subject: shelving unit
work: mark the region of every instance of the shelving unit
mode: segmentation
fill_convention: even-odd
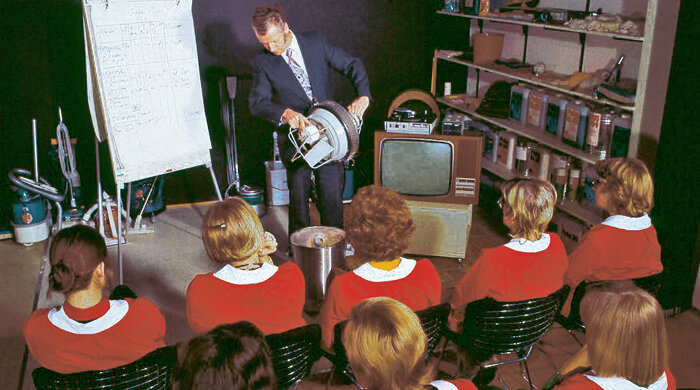
[[[551,134],[526,126],[515,120],[488,117],[477,113],[471,102],[479,97],[479,89],[485,90],[486,85],[480,87],[480,76],[482,72],[489,74],[491,78],[517,81],[569,96],[572,100],[579,99],[609,106],[632,115],[632,124],[627,157],[639,157],[652,167],[655,161],[655,148],[658,141],[675,34],[675,28],[680,0],[646,0],[646,16],[641,36],[594,31],[576,30],[565,26],[513,19],[507,19],[501,16],[482,16],[442,11],[435,11],[442,16],[464,18],[468,21],[468,33],[484,31],[484,23],[492,31],[499,31],[509,24],[522,27],[522,62],[528,62],[528,39],[532,33],[531,29],[551,30],[563,33],[563,35],[547,36],[548,40],[566,40],[567,33],[579,38],[579,56],[578,71],[592,72],[598,69],[584,69],[588,36],[596,37],[597,49],[610,47],[611,51],[620,50],[618,45],[625,45],[625,55],[632,58],[635,65],[638,59],[638,68],[631,68],[637,83],[635,104],[624,104],[606,99],[598,99],[593,96],[593,89],[571,90],[567,88],[565,81],[568,75],[548,71],[538,77],[533,74],[530,69],[514,69],[494,63],[478,64],[458,57],[459,53],[449,50],[434,50],[431,91],[436,96],[438,65],[440,61],[455,63],[464,66],[467,72],[474,71],[476,82],[470,92],[468,75],[467,94],[436,97],[440,104],[465,113],[469,116],[532,140],[587,164],[595,164],[597,158],[567,144]],[[600,222],[602,216],[569,200],[557,205],[560,210],[582,221],[589,226]],[[560,52],[556,46],[539,49],[538,55],[547,57],[552,61],[562,61],[557,56],[569,56],[568,61],[572,61],[572,42],[568,42],[567,53]],[[516,173],[490,161],[482,160],[482,168],[506,180],[516,177]],[[591,0],[586,0],[585,5],[589,7]],[[477,26],[473,26],[471,21],[476,21]],[[619,41],[628,43],[612,44]],[[605,44],[607,38],[611,44]],[[569,5],[576,0],[569,0]]]

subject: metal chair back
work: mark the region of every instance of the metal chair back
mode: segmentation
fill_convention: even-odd
[[[446,328],[450,307],[448,303],[443,303],[438,305],[434,306],[415,312],[427,337],[426,354],[426,359],[430,357],[431,353],[435,349],[442,337]],[[339,370],[343,371],[346,375],[351,376],[351,371],[347,359],[346,352],[341,340],[342,334],[348,321],[344,321],[335,325],[334,330],[334,341],[333,346],[334,354],[324,354]]]
[[[585,333],[585,327],[582,322],[580,316],[580,304],[588,286],[592,284],[610,282],[612,281],[601,281],[591,282],[583,281],[576,287],[572,296],[570,312],[568,318],[561,315],[557,316],[556,321],[569,331],[576,330]],[[630,279],[636,286],[645,290],[654,296],[657,296],[661,285],[661,273],[645,277]]]
[[[309,375],[313,364],[320,356],[320,347],[321,329],[318,324],[312,324],[290,330],[282,333],[267,335],[265,339],[272,352],[273,364],[278,381],[279,389],[283,390],[292,388],[303,378]]]
[[[82,390],[103,389],[138,390],[166,390],[172,388],[172,369],[177,359],[176,347],[172,346],[167,346],[158,349],[131,363],[108,370],[87,371],[68,374],[63,374],[41,367],[34,370],[32,374],[35,386],[38,390],[51,389],[78,389]]]

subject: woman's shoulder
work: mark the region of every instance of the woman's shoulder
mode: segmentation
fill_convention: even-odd
[[[477,388],[470,380],[461,378],[463,379],[445,380],[436,380],[430,383],[430,385],[426,388],[430,389],[449,390],[476,390]]]
[[[582,374],[575,374],[563,380],[563,381],[560,385],[556,387],[557,389],[578,390],[596,390],[601,388],[595,383]]]

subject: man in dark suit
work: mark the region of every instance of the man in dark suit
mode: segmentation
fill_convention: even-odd
[[[287,178],[290,191],[289,218],[289,234],[310,224],[308,200],[309,196],[311,168],[301,159],[290,161],[296,151],[286,134],[290,127],[298,129],[303,135],[304,128],[311,124],[305,116],[314,101],[334,100],[329,83],[329,68],[337,70],[350,79],[359,97],[348,106],[348,110],[361,118],[370,103],[370,91],[367,73],[360,60],[331,45],[320,33],[314,32],[295,35],[286,23],[286,15],[278,4],[257,7],[253,16],[253,27],[257,38],[266,50],[254,58],[253,63],[255,69],[253,87],[249,97],[249,106],[252,114],[266,119],[282,127],[284,131],[279,140],[280,152],[287,171]],[[321,225],[327,226],[342,227],[343,217],[342,201],[343,167],[340,162],[332,162],[314,171],[320,204]]]

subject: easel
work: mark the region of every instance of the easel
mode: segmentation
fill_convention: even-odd
[[[119,285],[123,284],[123,266],[122,243],[127,243],[126,236],[128,233],[128,222],[126,235],[122,233],[122,218],[121,214],[122,206],[121,192],[124,188],[124,182],[116,181],[116,195],[118,215],[116,223],[117,237],[117,252],[119,276]],[[103,212],[104,208],[102,196],[102,189],[100,167],[99,140],[95,137],[96,172],[98,199],[97,213],[99,220],[99,232],[104,238],[104,219]],[[215,191],[215,193],[219,201],[223,200],[220,190],[213,168],[211,161],[204,165],[209,171]],[[140,214],[134,222],[140,224]],[[131,188],[131,182],[128,183],[129,193]],[[152,185],[149,194],[154,190]],[[109,216],[112,210],[107,210]]]

